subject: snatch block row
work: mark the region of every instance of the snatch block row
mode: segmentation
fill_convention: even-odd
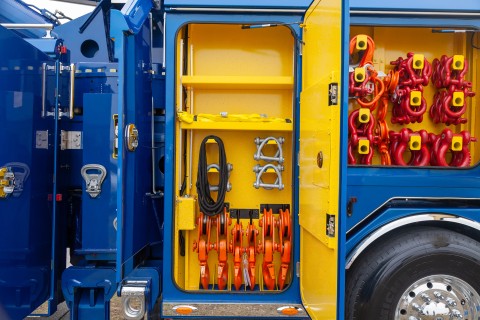
[[[259,223],[261,234],[251,218],[245,230],[238,216],[230,232],[228,231],[233,222],[226,208],[219,215],[209,216],[201,212],[197,219],[198,236],[193,245],[193,250],[198,253],[200,272],[200,284],[203,289],[208,289],[210,282],[210,273],[208,263],[208,253],[213,250],[217,251],[218,260],[217,273],[217,285],[219,290],[227,289],[229,268],[228,261],[228,254],[232,254],[233,260],[233,284],[236,290],[240,290],[242,283],[251,290],[255,290],[256,276],[256,268],[257,254],[263,254],[262,272],[264,286],[269,290],[274,290],[276,282],[280,291],[284,288],[291,262],[292,244],[292,222],[289,210],[279,209],[278,218],[274,216],[272,209],[265,209]],[[274,258],[274,252],[280,252],[280,268],[278,272],[278,281],[276,281]],[[216,239],[212,240],[212,229],[215,229]],[[246,238],[246,243],[244,246],[244,238]],[[260,234],[260,240],[256,241]]]

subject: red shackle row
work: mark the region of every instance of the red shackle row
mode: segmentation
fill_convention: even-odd
[[[450,57],[444,55],[439,59],[433,60],[433,69],[432,82],[439,91],[435,94],[433,103],[429,112],[434,123],[444,123],[447,125],[456,125],[466,123],[468,120],[462,117],[466,110],[466,98],[475,96],[475,93],[471,91],[472,83],[465,80],[465,76],[468,70],[468,62],[462,55],[457,55]]]
[[[428,85],[432,72],[431,64],[421,55],[409,52],[406,59],[400,57],[395,61],[389,63],[394,66],[394,72],[398,72],[398,83],[396,88],[391,96],[391,100],[393,104],[391,122],[400,124],[419,123],[423,121],[423,116],[427,108],[427,104],[423,94],[423,87]]]
[[[475,142],[477,138],[473,138],[468,131],[463,131],[459,134],[455,134],[448,128],[444,129],[441,134],[428,133],[425,129],[417,132],[404,128],[399,133],[390,131],[390,152],[393,164],[404,166],[426,166],[430,165],[435,166],[465,167],[470,165],[471,158],[468,146],[470,142]],[[410,151],[410,156],[407,156],[408,150]]]

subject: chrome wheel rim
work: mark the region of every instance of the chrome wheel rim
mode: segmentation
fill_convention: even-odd
[[[402,295],[398,303],[395,314],[395,320],[448,320],[452,319],[475,320],[480,318],[480,296],[476,290],[466,282],[460,278],[448,275],[433,275],[418,280],[409,286]]]

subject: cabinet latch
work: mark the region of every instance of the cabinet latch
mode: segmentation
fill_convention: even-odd
[[[81,172],[82,176],[86,183],[86,191],[92,198],[96,198],[101,192],[101,187],[107,173],[106,169],[104,166],[97,164],[87,164],[82,167]]]
[[[129,124],[126,126],[126,130],[125,134],[127,150],[131,152],[135,151],[138,146],[139,142],[138,140],[139,136],[138,135],[138,131],[135,125],[133,124]]]
[[[13,172],[10,167],[1,167],[0,170],[0,198],[5,198],[9,197],[13,193],[15,186],[15,176]]]

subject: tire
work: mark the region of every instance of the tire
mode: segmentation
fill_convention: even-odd
[[[448,230],[431,227],[412,227],[407,229],[403,229],[373,244],[369,250],[357,259],[347,273],[346,298],[346,320],[398,320],[433,319],[437,320],[450,319],[476,320],[480,318],[480,243],[464,235]]]

